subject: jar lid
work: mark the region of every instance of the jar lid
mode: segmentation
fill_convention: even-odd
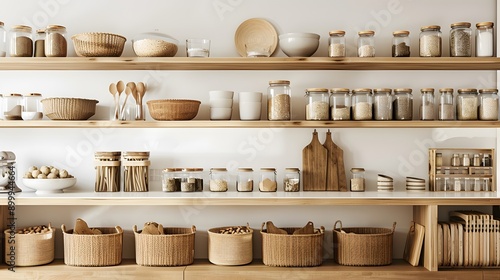
[[[288,172],[300,172],[300,169],[298,168],[285,168],[285,171]]]
[[[66,27],[61,25],[48,25],[46,28],[47,31],[65,31],[66,29]]]
[[[9,94],[5,94],[2,96],[7,97],[22,97],[22,94],[16,93],[11,93]]]
[[[411,33],[409,31],[405,30],[397,30],[399,31],[394,31],[393,34],[393,36],[407,36]]]
[[[36,96],[40,97],[43,95],[40,93],[30,93],[25,95],[26,96]]]
[[[46,32],[46,29],[37,29],[36,32],[38,34],[42,34]]]
[[[453,93],[453,88],[443,88],[439,89],[439,92],[444,93],[445,92],[449,92]]]
[[[95,157],[118,157],[122,154],[121,153],[120,151],[110,151],[106,152],[96,152],[94,153]]]
[[[351,172],[363,172],[366,170],[363,168],[351,168]]]
[[[306,93],[315,92],[328,92],[328,89],[324,88],[308,88],[307,90],[306,88]]]
[[[276,84],[282,84],[289,85],[290,83],[290,81],[286,80],[271,80],[270,82],[269,80],[269,85]]]
[[[397,88],[393,90],[395,94],[396,93],[405,92],[412,93],[412,89],[410,88]]]
[[[356,88],[358,89],[354,89],[353,88],[352,93],[356,94],[357,93],[364,93],[366,92],[371,93],[372,91],[371,89],[367,88]]]
[[[498,93],[498,89],[492,88],[488,89],[481,89],[480,88],[479,93]]]
[[[431,25],[427,26],[423,26],[421,27],[421,31],[428,31],[433,30],[440,31],[440,28],[442,28],[438,25]]]
[[[238,171],[241,172],[253,172],[253,169],[251,168],[238,168]]]
[[[205,169],[201,168],[193,168],[194,170],[192,171],[197,172],[201,172]]]
[[[330,93],[348,93],[351,91],[347,88],[331,88],[330,91]]]
[[[131,151],[133,152],[123,152],[123,157],[134,158],[145,158],[149,157],[150,153],[148,152],[135,152]]]
[[[360,36],[374,36],[375,32],[372,30],[366,30],[364,31],[359,31],[358,34]]]
[[[14,31],[15,31],[32,32],[32,28],[28,26],[24,25],[15,25],[10,28]]]
[[[211,168],[210,171],[222,172],[226,172],[228,170],[225,168]]]
[[[173,172],[180,171],[180,169],[178,168],[166,168],[162,171],[165,172]]]
[[[469,22],[456,22],[458,23],[453,23],[451,24],[451,28],[457,28],[462,27],[469,28],[471,27],[471,23]]]
[[[429,93],[429,92],[433,94],[434,92],[434,88],[422,88],[421,91],[421,93]]]
[[[471,88],[460,88],[459,90],[458,88],[458,93],[470,93],[475,94],[477,93],[477,89]]]
[[[341,30],[333,30],[329,32],[329,35],[332,36],[343,36],[345,35],[345,31]]]
[[[180,171],[185,172],[191,172],[195,171],[195,168],[182,168],[182,170]]]
[[[494,24],[493,22],[480,22],[476,24],[476,27],[479,28],[491,28],[495,25]]]
[[[273,172],[277,170],[274,168],[262,168],[259,170],[264,171],[266,171]]]
[[[388,88],[377,88],[372,90],[374,91],[372,92],[377,93],[384,93],[389,92],[387,93],[392,93],[392,89]]]

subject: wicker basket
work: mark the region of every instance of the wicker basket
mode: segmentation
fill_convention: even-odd
[[[201,102],[197,100],[177,99],[165,99],[161,100],[153,100],[147,101],[147,105],[151,116],[153,119],[161,121],[172,120],[189,120],[193,119],[197,115]]]
[[[164,228],[165,235],[140,234],[141,231],[137,231],[137,225],[133,229],[135,237],[136,262],[138,265],[149,266],[180,266],[192,264],[194,261],[195,234],[196,230],[195,226],[188,228]]]
[[[121,227],[117,226],[114,228],[97,228],[104,234],[95,235],[77,234],[73,234],[73,229],[67,231],[64,223],[61,227],[63,232],[64,244],[64,261],[66,265],[77,266],[92,266],[92,267],[117,265],[121,263],[122,259],[123,235],[123,231]]]
[[[359,266],[367,266],[388,265],[392,263],[393,241],[393,236],[396,225],[395,221],[392,229],[384,228],[356,227],[358,228],[342,228],[342,221],[335,221],[333,232],[334,250],[334,258],[336,262],[342,265]],[[340,228],[336,227],[340,223]]]
[[[86,120],[93,116],[96,110],[96,106],[99,101],[98,100],[77,98],[46,98],[41,100],[43,108],[44,115],[45,115],[52,120]]]
[[[15,262],[15,266],[36,266],[51,263],[54,259],[54,242],[56,229],[49,224],[49,231],[45,233],[29,234],[15,234],[15,251],[11,252],[9,249],[13,245],[9,243],[10,233],[10,229],[4,230],[5,242],[5,262],[9,265],[11,265],[10,261]],[[10,260],[12,255],[16,259]],[[15,256],[11,253],[15,253]]]
[[[242,228],[248,228],[249,232],[248,233],[234,234],[221,234],[218,232],[231,227],[223,227],[213,228],[208,230],[208,258],[211,263],[218,265],[243,265],[251,263],[253,259],[253,245],[252,240],[253,234],[253,230],[247,225]]]
[[[286,231],[289,234],[272,234],[268,233],[264,230],[265,224],[263,222],[261,231],[262,239],[262,247],[263,263],[268,266],[289,267],[308,267],[321,265],[323,261],[323,249],[324,227],[317,229],[315,234],[311,234],[291,235],[294,231],[301,228],[280,228]]]
[[[81,57],[118,57],[122,54],[126,40],[126,38],[120,35],[108,33],[94,32],[84,33],[76,34],[71,37],[73,42],[76,54]]]

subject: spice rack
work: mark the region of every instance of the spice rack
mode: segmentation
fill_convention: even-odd
[[[442,148],[438,149],[432,147],[429,151],[429,191],[442,191],[463,192],[467,191],[482,192],[487,192],[496,191],[495,153],[495,149],[478,149]]]

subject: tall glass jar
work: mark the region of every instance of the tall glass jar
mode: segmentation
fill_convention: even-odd
[[[364,168],[351,168],[351,172],[350,189],[353,192],[361,192],[365,191],[365,180],[364,175],[365,177],[365,172]]]
[[[191,174],[195,179],[195,192],[202,192],[204,188],[204,182],[203,177],[204,169],[202,168],[193,168],[193,170]]]
[[[333,120],[350,120],[351,118],[350,114],[351,108],[351,98],[349,94],[350,90],[346,88],[332,88],[330,90],[331,96],[330,94],[331,118]]]
[[[239,168],[238,171],[237,179],[236,184],[236,188],[238,192],[252,192],[253,190],[254,181],[253,174],[253,169],[251,168]]]
[[[23,109],[22,116],[23,120],[35,120],[42,119],[43,115],[42,105],[41,101],[43,96],[39,93],[30,93],[23,96]]]
[[[121,157],[121,152],[95,152],[95,168],[96,172],[95,185],[95,192],[119,192],[120,188],[121,180],[120,181],[121,163],[120,161]]]
[[[374,99],[373,103],[374,119],[377,120],[392,120],[393,112],[392,101],[393,103],[392,94],[392,89],[386,88],[373,89],[373,99]]]
[[[6,120],[22,120],[22,106],[23,98],[21,94],[16,93],[12,93],[10,94],[4,94],[2,100],[3,98],[2,106],[3,104],[3,119]]]
[[[442,54],[442,34],[440,30],[440,26],[436,25],[432,25],[430,26],[425,26],[421,27],[421,31],[419,37],[419,52],[421,57],[440,57]]]
[[[412,120],[413,116],[413,97],[411,88],[399,88],[395,89],[394,88],[393,115],[395,120]]]
[[[34,51],[34,57],[45,57],[45,46],[46,30],[44,29],[38,29],[35,34]]]
[[[283,187],[285,192],[296,192],[300,191],[300,170],[297,168],[286,168],[285,171],[283,182]]]
[[[150,152],[124,152],[122,156],[123,175],[124,185],[124,192],[145,192],[149,191],[149,169],[150,163],[149,158]]]
[[[470,27],[472,23],[466,22],[459,22],[451,24],[451,28],[449,37],[450,57],[470,57],[472,54],[472,31]]]
[[[481,22],[476,24],[476,30],[475,34],[476,36],[475,40],[476,44],[476,57],[495,57],[494,38],[494,22]]]
[[[0,57],[5,57],[7,52],[7,32],[4,26],[4,22],[0,22]]]
[[[334,30],[329,32],[330,37],[329,38],[329,57],[345,57],[346,55],[346,48],[345,31],[341,30]]]
[[[45,55],[48,57],[67,57],[67,50],[66,29],[64,26],[58,25],[50,25],[46,28],[45,51]]]
[[[162,190],[165,192],[175,192],[180,191],[181,187],[181,169],[177,168],[165,168],[162,172]]]
[[[259,190],[262,192],[275,192],[277,191],[276,170],[275,168],[261,168],[260,171],[261,175],[261,179],[259,185]]]
[[[181,192],[194,192],[196,189],[196,182],[195,171],[197,171],[193,168],[183,168],[181,172]]]
[[[422,88],[421,91],[422,96],[421,97],[420,115],[420,119],[423,120],[433,120],[435,119],[435,115],[434,111],[435,111],[434,88]]]
[[[479,89],[479,120],[498,120],[498,113],[499,102],[498,89]]]
[[[210,171],[210,178],[209,187],[210,191],[215,192],[226,192],[228,189],[229,176],[226,168],[212,168]]]
[[[409,36],[410,32],[405,30],[399,30],[401,31],[397,31],[393,32],[392,49],[392,57],[409,57],[410,55],[410,38]]]
[[[306,90],[306,96],[307,100],[306,109],[306,120],[329,120],[329,112],[330,110],[328,89],[324,88],[310,88]]]
[[[470,88],[464,88],[458,89],[457,104],[457,120],[478,120],[478,107],[479,103],[478,99],[477,90]]]
[[[279,121],[286,120],[291,120],[291,94],[290,81],[286,80],[273,80],[269,82],[268,93],[268,107],[267,105],[268,120],[275,120]]]
[[[22,25],[16,25],[11,28],[10,33],[10,57],[33,57],[33,47],[32,32],[32,28],[28,26]]]
[[[353,120],[372,120],[373,114],[373,110],[372,106],[373,102],[372,99],[372,93],[371,89],[365,88],[361,88],[352,90],[352,116]]]
[[[454,102],[453,89],[451,88],[442,88],[438,91],[440,91],[440,100],[438,110],[438,119],[441,120],[454,120],[455,118],[455,106]]]
[[[367,31],[362,31],[358,32],[358,57],[374,57],[375,55],[375,42],[374,38],[375,32],[371,30],[365,30]]]

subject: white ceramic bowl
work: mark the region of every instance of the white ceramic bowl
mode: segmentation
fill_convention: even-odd
[[[70,188],[76,184],[76,178],[70,178],[48,179],[33,179],[23,178],[22,181],[25,186],[31,189],[35,189],[37,193],[59,193],[63,192],[63,189]]]
[[[233,103],[233,99],[210,99],[210,107],[213,108],[232,108]]]
[[[210,99],[232,99],[235,92],[231,91],[213,90],[211,91],[209,91],[209,95]]]
[[[23,120],[41,120],[43,117],[43,113],[41,112],[22,112],[21,115]]]
[[[262,98],[262,93],[260,92],[239,92],[238,98],[239,96],[239,102],[261,102]]]
[[[213,120],[229,120],[231,119],[232,109],[230,108],[210,108],[210,119]]]
[[[240,120],[260,120],[261,116],[261,109],[262,105],[261,102],[240,102],[239,105]]]
[[[279,36],[279,44],[281,49],[287,56],[292,57],[309,57],[313,55],[317,51],[319,44],[320,35],[313,33],[287,33]]]

